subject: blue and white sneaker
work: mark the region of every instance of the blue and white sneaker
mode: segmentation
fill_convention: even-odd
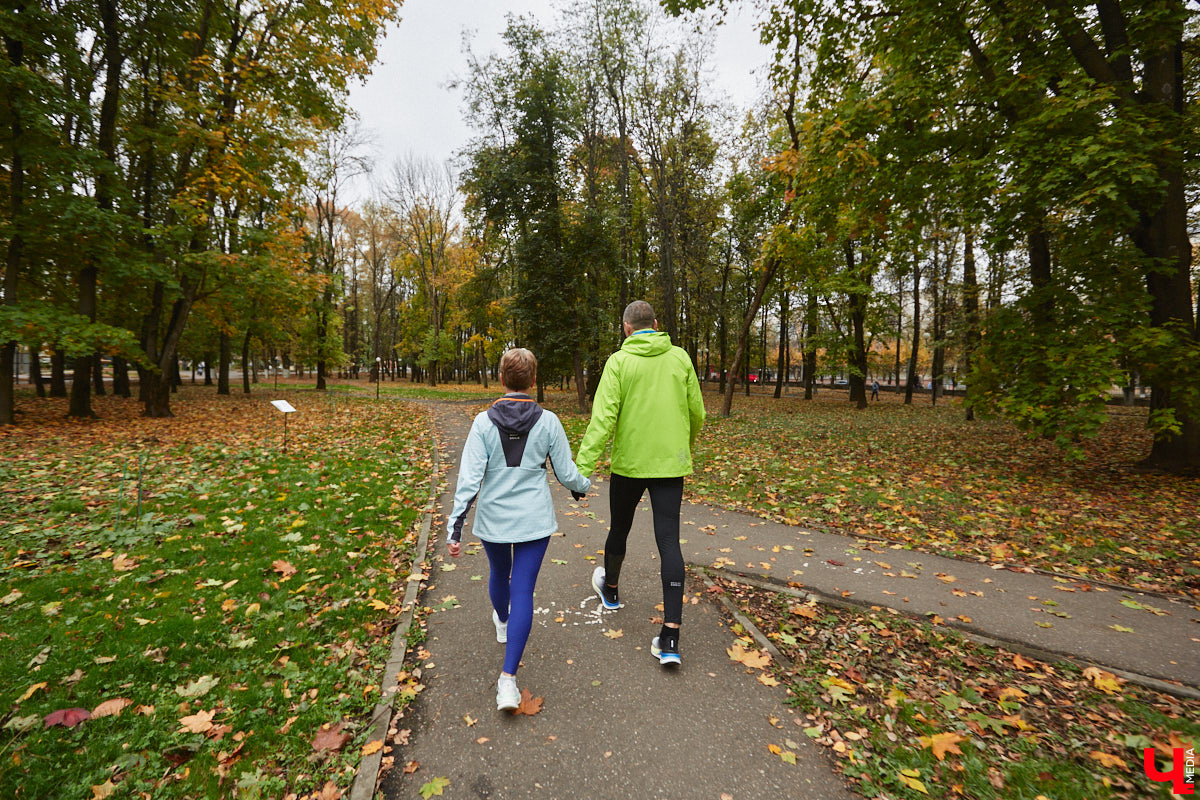
[[[496,641],[499,643],[507,643],[507,622],[500,622],[497,611],[493,610],[493,620],[496,631]]]
[[[664,646],[660,647],[660,640],[657,635],[652,641],[650,651],[652,656],[658,659],[660,665],[667,666],[681,666],[681,658],[679,653],[677,644],[673,646]]]
[[[601,603],[605,609],[612,610],[620,609],[617,588],[606,586],[604,582],[606,574],[604,567],[598,565],[594,571],[592,577],[592,587],[600,599]]]

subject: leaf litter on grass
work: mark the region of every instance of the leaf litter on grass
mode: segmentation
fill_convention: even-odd
[[[22,724],[5,725],[0,734],[0,781],[21,797],[60,792],[81,796],[107,779],[122,796],[225,797],[252,785],[265,795],[336,796],[350,779],[339,759],[309,761],[310,741],[324,725],[340,724],[352,739],[365,739],[364,721],[379,698],[378,674],[388,654],[391,602],[404,591],[419,510],[427,500],[430,460],[427,412],[415,406],[339,396],[336,403],[313,392],[280,391],[299,411],[289,422],[288,455],[281,452],[279,417],[262,396],[219,398],[210,391],[184,387],[173,403],[176,418],[146,420],[133,400],[94,398],[98,422],[63,421],[63,402],[21,399],[22,425],[0,431],[0,467],[18,491],[0,496],[0,557],[7,568],[0,582],[7,623],[0,632],[0,702],[13,706]],[[57,725],[27,725],[24,720],[45,718]],[[382,600],[383,610],[363,601]]]
[[[773,640],[790,662],[775,673],[786,683],[802,732],[837,755],[839,769],[865,797],[966,796],[984,800],[1043,795],[1061,800],[1136,800],[1167,795],[1141,771],[1143,748],[1153,748],[1160,768],[1168,767],[1174,747],[1192,747],[1200,738],[1200,701],[1185,700],[1130,684],[1103,669],[1041,662],[1006,650],[975,644],[954,632],[875,611],[827,608],[815,620],[791,614],[788,599],[771,592],[716,578],[729,597]]]
[[[825,394],[810,402],[797,398],[739,397],[734,414],[725,420],[715,413],[714,397],[706,395],[710,416],[695,448],[695,470],[685,489],[694,498],[791,524],[817,526],[852,535],[880,537],[930,552],[1038,567],[1081,578],[1105,579],[1145,590],[1200,595],[1200,485],[1194,479],[1140,473],[1130,468],[1147,454],[1151,442],[1142,409],[1112,409],[1097,438],[1083,443],[1085,459],[1071,462],[1049,442],[1031,439],[1006,422],[963,419],[962,406],[953,401],[931,408],[923,398],[912,406],[887,401],[860,412],[842,400]]]

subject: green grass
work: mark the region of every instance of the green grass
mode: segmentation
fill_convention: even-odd
[[[185,389],[175,402],[174,420],[142,420],[114,398],[100,403],[101,423],[74,425],[66,438],[50,412],[0,440],[13,492],[0,496],[0,597],[6,622],[0,636],[0,706],[7,709],[0,732],[0,784],[16,798],[84,797],[111,779],[123,796],[184,797],[259,797],[314,790],[329,781],[348,787],[366,732],[364,721],[380,695],[377,682],[390,645],[389,627],[406,583],[416,520],[429,491],[429,424],[423,412],[405,404],[341,397],[336,408],[314,393],[280,392],[297,407],[288,454],[279,451],[277,413],[260,397],[217,398],[210,391]],[[118,715],[90,719],[72,728],[43,726],[45,715],[64,708],[89,709],[119,697],[131,701]],[[322,726],[340,723],[351,737],[340,751],[313,757],[312,738]],[[211,712],[213,728],[200,734],[182,731],[181,719]],[[144,455],[142,515],[135,519],[138,455]]]
[[[1167,766],[1171,746],[1200,739],[1200,701],[1185,701],[1125,683],[1104,672],[1086,674],[1073,665],[1044,663],[1016,657],[1012,652],[972,643],[954,631],[882,613],[803,605],[774,593],[722,582],[728,593],[790,660],[774,671],[787,687],[791,704],[805,714],[804,727],[785,729],[778,747],[793,753],[800,738],[808,736],[833,752],[843,773],[866,798],[974,798],[978,800],[1080,800],[1170,798],[1169,789],[1148,779],[1142,771],[1142,747],[1159,747],[1158,767]],[[935,736],[950,736],[955,747],[938,759],[931,748]],[[926,795],[904,778],[921,782]]]

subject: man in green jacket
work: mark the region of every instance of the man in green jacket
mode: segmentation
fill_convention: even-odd
[[[687,352],[671,343],[669,334],[657,331],[657,321],[651,305],[642,300],[631,302],[622,315],[625,339],[620,350],[607,359],[596,393],[590,422],[575,460],[581,475],[590,476],[611,435],[610,528],[604,550],[604,566],[595,568],[591,582],[605,609],[617,609],[619,576],[637,504],[647,490],[650,494],[655,538],[660,557],[665,622],[659,635],[652,640],[651,653],[663,665],[680,665],[679,634],[682,611],[684,565],[679,542],[679,525],[684,476],[692,473],[691,447],[703,425],[705,412],[696,373]]]

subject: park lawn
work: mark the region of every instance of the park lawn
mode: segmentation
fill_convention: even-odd
[[[19,397],[20,426],[0,431],[0,466],[7,489],[0,497],[0,602],[5,621],[0,639],[0,782],[14,798],[105,796],[114,786],[121,797],[297,797],[326,788],[327,797],[350,785],[367,734],[366,719],[380,697],[378,682],[407,579],[420,511],[430,494],[431,447],[427,412],[413,404],[291,389],[219,398],[212,389],[185,387],[173,400],[174,419],[143,420],[136,401],[97,397],[95,422],[65,421],[65,401]],[[281,452],[282,416],[266,401],[285,398],[299,410],[289,420],[288,453]],[[72,726],[51,725],[64,709],[84,709],[93,716]],[[412,680],[401,695],[411,698],[421,687]]]
[[[709,417],[695,449],[695,472],[685,486],[694,498],[792,524],[820,527],[852,535],[881,537],[925,552],[1023,565],[1156,591],[1200,595],[1200,479],[1142,473],[1130,468],[1150,450],[1144,409],[1111,408],[1097,439],[1083,443],[1084,460],[1072,462],[1049,441],[1032,440],[1006,422],[990,420],[967,421],[957,400],[930,406],[927,394],[908,406],[892,395],[860,412],[848,403],[845,392],[821,392],[815,400],[736,395],[731,417],[719,418],[720,396],[705,394]]]
[[[834,609],[715,577],[717,584],[776,645],[789,663],[764,665],[763,653],[748,635],[730,649],[730,656],[745,663],[767,683],[777,680],[787,685],[790,704],[800,711],[795,726],[780,721],[777,741],[765,745],[786,761],[793,758],[804,736],[830,749],[851,786],[866,797],[900,799],[969,797],[978,800],[1082,800],[1171,798],[1168,785],[1151,781],[1143,772],[1143,748],[1155,747],[1158,770],[1169,771],[1174,747],[1193,747],[1200,738],[1200,701],[1181,699],[1133,685],[1099,669],[1045,663],[1002,649],[973,643],[951,629],[913,621],[881,611]]]

